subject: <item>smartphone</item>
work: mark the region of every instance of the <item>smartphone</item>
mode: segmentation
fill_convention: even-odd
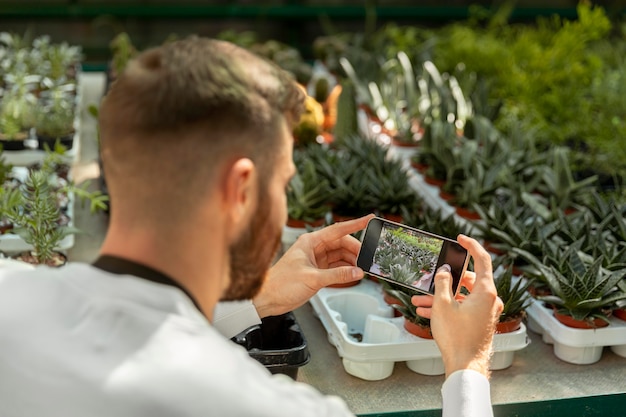
[[[453,279],[452,288],[454,295],[458,290],[459,284],[468,264],[469,254],[459,243],[454,240],[384,219],[376,217],[371,219],[362,235],[362,245],[357,260],[357,265],[365,272],[373,276],[417,293],[434,295],[434,275],[439,268],[445,265],[451,273]]]

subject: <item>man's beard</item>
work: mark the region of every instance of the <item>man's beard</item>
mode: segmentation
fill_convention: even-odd
[[[251,220],[248,228],[242,235],[230,248],[230,283],[221,299],[225,301],[252,299],[259,291],[263,284],[268,270],[281,245],[281,228],[275,229],[275,225],[269,222],[270,207],[265,198],[260,198],[256,213]]]

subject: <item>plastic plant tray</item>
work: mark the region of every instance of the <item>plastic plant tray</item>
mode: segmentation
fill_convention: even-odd
[[[346,372],[363,380],[379,380],[389,377],[393,372],[395,362],[405,361],[408,368],[417,373],[425,375],[443,375],[444,370],[441,354],[434,340],[420,338],[409,333],[403,328],[404,317],[394,317],[394,311],[383,299],[382,286],[368,279],[363,279],[358,285],[346,288],[323,288],[309,301],[327,332],[329,342],[336,347]],[[491,370],[505,369],[512,365],[514,352],[527,346],[529,342],[524,324],[515,332],[504,334],[496,334],[493,341],[494,353],[491,363]]]
[[[33,246],[25,242],[21,237],[13,233],[9,232],[4,234],[0,234],[0,251],[10,256],[23,252],[33,250]],[[75,242],[74,234],[69,234],[62,239],[57,247],[58,250],[65,251],[72,248]],[[68,207],[66,213],[70,219],[69,226],[73,226],[74,222],[74,211],[75,197],[73,192],[68,193]],[[25,178],[28,172],[25,167],[14,167],[13,172],[20,178]]]
[[[289,312],[283,315],[263,318],[261,324],[253,326],[234,336],[231,340],[247,349],[250,356],[262,364],[273,374],[279,373],[289,375],[293,380],[297,378],[298,369],[308,363],[310,359],[310,354],[305,337],[293,313]]]
[[[557,358],[569,363],[582,365],[594,363],[600,360],[604,347],[610,347],[613,352],[622,357],[626,357],[626,321],[611,316],[609,326],[595,329],[578,329],[565,326],[554,317],[552,309],[545,307],[541,301],[534,300],[527,310],[529,330],[541,334],[544,342],[548,344],[553,344],[554,353]]]

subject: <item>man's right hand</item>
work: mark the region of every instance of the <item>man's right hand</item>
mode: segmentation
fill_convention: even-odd
[[[474,260],[475,278],[473,285],[466,285],[471,293],[461,300],[456,300],[451,288],[452,277],[448,271],[438,271],[435,277],[435,294],[430,301],[423,296],[415,296],[412,301],[418,308],[418,315],[430,315],[432,334],[441,352],[447,377],[457,370],[470,369],[477,371],[489,377],[489,362],[492,350],[492,342],[496,324],[503,307],[502,301],[498,297],[494,282],[490,255],[476,240],[460,234],[457,242],[467,250]],[[426,312],[430,304],[432,304],[430,314]]]

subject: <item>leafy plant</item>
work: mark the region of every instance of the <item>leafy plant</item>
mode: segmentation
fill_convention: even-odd
[[[396,289],[387,289],[386,292],[401,302],[401,305],[393,305],[392,307],[401,313],[407,320],[411,322],[419,325],[426,328],[430,328],[430,319],[417,315],[416,308],[411,301],[412,295],[406,293],[406,292]]]
[[[538,299],[552,304],[557,307],[560,313],[569,315],[578,320],[592,321],[593,317],[607,321],[606,310],[612,309],[615,303],[620,300],[626,299],[626,292],[619,290],[615,285],[626,277],[626,268],[613,271],[603,268],[601,258],[594,259],[590,256],[580,251],[580,241],[563,249],[555,250],[555,255],[548,255],[541,261],[533,255],[525,251],[518,249],[514,250],[531,263],[551,289],[552,295],[538,297]]]
[[[516,318],[525,316],[525,311],[530,303],[531,299],[527,291],[532,281],[519,278],[513,283],[513,269],[511,265],[494,277],[497,293],[503,303],[503,309],[500,315],[499,321],[504,322]]]
[[[137,54],[137,51],[131,40],[127,32],[121,32],[110,42],[109,46],[113,54],[112,63],[112,68],[115,76],[122,73],[131,59]]]
[[[75,113],[73,100],[64,95],[61,90],[52,95],[52,100],[48,103],[43,102],[39,105],[37,113],[35,128],[38,136],[52,138],[60,138],[65,137],[74,132],[74,124]]]
[[[23,238],[25,242],[33,246],[32,255],[37,263],[47,263],[51,261],[59,244],[65,237],[78,231],[73,227],[62,225],[61,221],[61,213],[56,196],[60,192],[66,195],[72,191],[81,201],[89,200],[92,212],[106,208],[106,198],[98,192],[87,192],[88,183],[78,186],[70,182],[59,184],[50,169],[54,164],[46,161],[41,170],[31,170],[22,186],[18,188],[7,189],[3,186],[0,190],[0,217],[5,217],[14,224],[14,232]]]
[[[292,179],[287,193],[288,209],[288,214],[290,218],[307,222],[313,222],[320,219],[323,219],[330,210],[329,202],[332,193],[329,182],[318,173],[314,161],[307,158],[306,147],[305,150],[295,150],[294,157],[299,172]]]

